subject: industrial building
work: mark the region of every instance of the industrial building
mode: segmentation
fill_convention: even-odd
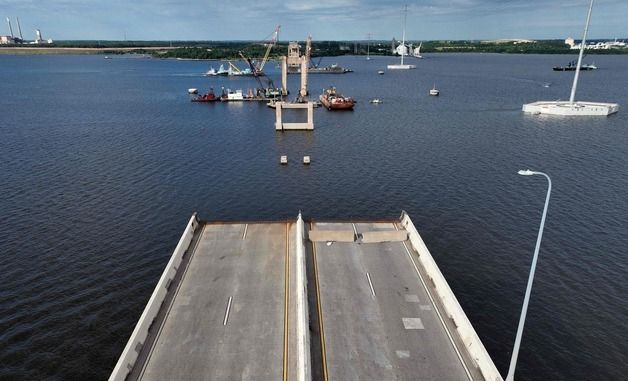
[[[9,34],[7,35],[0,35],[0,45],[11,45],[22,44],[26,43],[23,37],[20,23],[19,18],[16,17],[16,21],[18,32],[19,37],[15,35],[13,29],[10,18],[6,17],[7,22]],[[40,29],[35,29],[35,40],[27,43],[30,44],[52,44],[54,40],[50,39],[43,39]]]

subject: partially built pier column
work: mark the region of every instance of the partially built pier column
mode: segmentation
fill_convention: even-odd
[[[284,95],[284,96],[288,94],[287,87],[287,57],[283,55],[282,60],[282,65],[281,67],[282,71],[282,75],[281,79],[282,83],[282,95]]]
[[[299,94],[301,98],[305,98],[308,94],[307,88],[308,84],[308,64],[309,64],[307,59],[306,56],[302,56],[301,59],[301,85],[300,94]]]

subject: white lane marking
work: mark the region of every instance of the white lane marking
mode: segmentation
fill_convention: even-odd
[[[248,224],[245,224],[245,227],[242,239],[244,240],[246,237],[248,226]]]
[[[404,327],[406,330],[415,329],[424,329],[424,326],[420,318],[402,318],[403,323]]]
[[[366,272],[366,276],[369,284],[372,295],[374,298],[376,295],[373,286],[370,276],[369,272]]]
[[[231,306],[232,302],[232,296],[230,296],[228,302],[226,309],[225,316],[223,322],[223,326],[226,326],[229,316]]]
[[[435,308],[435,311],[439,318],[443,327],[444,327],[448,337],[461,363],[464,368],[466,373],[469,380],[473,380],[473,379],[467,366],[463,359],[461,354],[451,335],[447,326],[438,308]],[[435,306],[434,300],[422,276],[419,271],[415,261],[410,252],[405,242],[402,242],[406,252],[413,265],[418,276],[431,302],[431,304]],[[394,228],[398,229],[397,228],[396,223]]]
[[[354,232],[354,233],[357,239],[357,235],[358,235],[356,227],[354,223],[352,223],[353,228]]]
[[[432,307],[429,305],[421,305],[418,307],[422,310],[432,310]]]
[[[404,297],[405,301],[411,303],[419,303],[420,301],[418,295],[410,294],[405,294]]]
[[[410,356],[410,352],[406,350],[396,350],[396,355],[400,358],[409,358]]]

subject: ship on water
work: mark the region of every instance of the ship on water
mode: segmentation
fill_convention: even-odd
[[[227,76],[229,73],[230,72],[226,69],[225,69],[223,64],[222,63],[217,71],[212,65],[210,68],[205,74],[205,76]]]
[[[353,70],[339,66],[338,64],[332,64],[328,66],[323,66],[323,67],[315,65],[308,68],[308,74],[343,74],[353,72]],[[287,70],[289,74],[300,74],[301,72],[300,67]]]
[[[208,103],[218,101],[219,99],[215,94],[213,88],[209,88],[211,89],[206,93],[201,95],[196,94],[192,97],[191,101],[193,102],[204,103]]]
[[[577,60],[573,60],[568,63],[568,65],[564,66],[557,66],[553,67],[553,71],[576,71],[578,66],[577,64]],[[580,71],[584,71],[595,70],[599,68],[594,64],[581,64],[580,69]]]
[[[539,101],[522,105],[522,112],[531,113],[537,115],[541,114],[563,116],[576,116],[580,117],[591,116],[607,116],[618,112],[620,106],[616,103],[580,101],[576,101],[575,98],[578,82],[579,74],[582,69],[582,62],[588,29],[590,24],[591,16],[594,0],[591,0],[589,7],[580,50],[575,69],[575,73],[569,101]]]
[[[319,98],[323,106],[330,110],[349,110],[353,109],[355,102],[351,97],[347,97],[342,95],[338,93],[335,87],[330,87],[329,89],[325,90],[323,94],[321,94]]]

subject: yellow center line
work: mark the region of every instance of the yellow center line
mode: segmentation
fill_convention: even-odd
[[[283,366],[283,381],[287,381],[288,375],[288,321],[289,299],[289,223],[286,223],[286,238],[285,261],[285,288],[284,292],[285,296],[284,313],[284,343]]]
[[[313,253],[313,258],[316,292],[317,305],[319,325],[321,348],[321,356],[323,375],[323,381],[328,381],[328,371],[327,366],[324,333],[322,313],[320,288],[318,274],[318,270],[316,254],[316,242],[311,242]],[[313,228],[312,223],[310,223],[310,230],[314,229]]]

